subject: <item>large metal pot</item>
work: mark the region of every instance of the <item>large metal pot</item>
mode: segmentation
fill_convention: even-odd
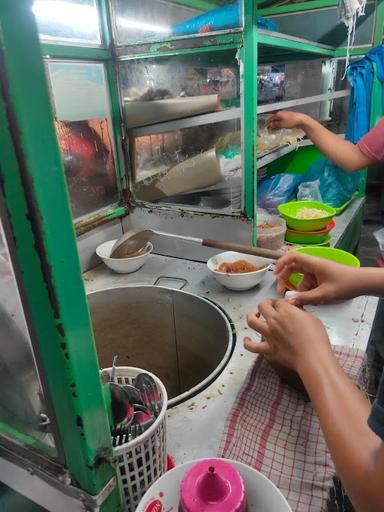
[[[118,355],[118,366],[137,366],[151,371],[162,380],[167,390],[171,405],[184,401],[201,390],[217,377],[227,363],[232,351],[234,341],[230,323],[221,310],[208,300],[182,291],[154,286],[133,286],[100,290],[89,294],[88,300],[93,326],[100,368],[110,367],[114,355]]]

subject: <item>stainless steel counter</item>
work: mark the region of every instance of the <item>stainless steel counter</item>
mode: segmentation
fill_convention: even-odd
[[[173,277],[187,280],[186,291],[207,297],[222,307],[233,321],[236,329],[237,343],[229,363],[216,381],[198,395],[168,412],[168,451],[178,463],[204,456],[213,456],[217,454],[225,420],[228,415],[255,357],[244,350],[242,341],[245,335],[252,334],[246,325],[246,313],[266,297],[277,297],[274,287],[274,276],[272,270],[261,284],[249,292],[232,292],[220,286],[206,268],[205,264],[167,257],[152,255],[144,267],[134,274],[123,275],[113,273],[104,266],[99,266],[84,275],[87,292],[112,287],[142,285],[153,285],[159,277]],[[308,308],[316,313],[323,321],[333,344],[355,346],[365,351],[367,345],[377,304],[377,298],[360,297],[354,300],[331,306],[320,306]],[[158,284],[172,287],[171,282],[162,280]]]

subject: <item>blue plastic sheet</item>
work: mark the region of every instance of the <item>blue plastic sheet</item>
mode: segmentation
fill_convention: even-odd
[[[241,2],[236,2],[206,12],[195,17],[173,26],[171,30],[172,35],[179,36],[195,34],[200,33],[202,30],[211,32],[236,28],[241,26],[242,15]],[[260,28],[271,30],[277,30],[275,23],[268,19],[257,16],[257,23]]]
[[[384,115],[384,45],[380,45],[368,51],[367,58],[376,63],[377,75],[378,80],[381,82],[382,88],[382,111]]]
[[[286,174],[278,174],[265,179],[258,185],[257,196],[257,206],[271,213],[276,213],[278,205],[288,202],[296,197],[297,190],[300,184],[304,180],[302,175]]]

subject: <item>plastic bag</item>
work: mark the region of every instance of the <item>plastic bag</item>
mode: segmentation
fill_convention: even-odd
[[[297,190],[303,179],[303,176],[290,174],[278,174],[265,179],[258,184],[257,201],[258,206],[266,210],[270,213],[276,213],[278,205],[288,202],[294,198],[295,198]]]
[[[381,228],[381,229],[374,232],[373,234],[375,238],[378,243],[380,251],[382,258],[384,258],[384,228]]]
[[[309,170],[302,178],[302,182],[315,181],[320,180],[320,194],[324,203],[335,208],[339,208],[348,201],[359,187],[361,178],[361,173],[350,174],[337,167],[324,157],[322,157],[311,166]]]
[[[299,185],[297,195],[297,201],[317,201],[322,202],[322,196],[320,190],[320,180],[316,180],[314,181],[304,182]]]
[[[299,141],[305,136],[305,132],[300,129],[283,129],[271,132],[267,129],[264,123],[260,123],[258,126],[257,143],[257,153],[262,153],[266,151],[269,151],[277,147],[287,145],[298,146]]]

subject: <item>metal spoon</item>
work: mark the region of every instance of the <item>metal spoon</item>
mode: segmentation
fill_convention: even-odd
[[[137,404],[143,406],[144,404],[139,390],[135,387],[131,385],[123,385],[123,387],[127,394],[131,403],[135,405]]]
[[[136,388],[140,390],[144,403],[152,409],[156,416],[160,415],[161,407],[161,398],[155,381],[148,373],[142,373],[138,374],[134,382]]]
[[[142,230],[135,229],[127,231],[115,244],[112,249],[110,258],[123,258],[130,254],[140,250],[147,244],[154,234],[169,237],[175,239],[182,240],[202,245],[208,247],[215,248],[263,257],[271,259],[278,259],[284,254],[280,251],[272,250],[224,241],[220,241],[172,234],[148,229]]]

